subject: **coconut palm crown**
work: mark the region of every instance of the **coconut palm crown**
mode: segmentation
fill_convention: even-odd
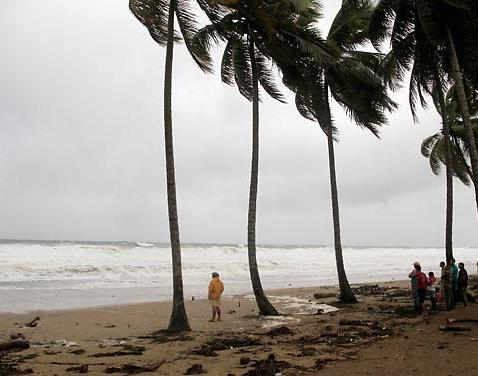
[[[478,73],[478,6],[475,0],[379,0],[370,23],[370,33],[372,41],[377,48],[390,38],[392,50],[389,62],[396,78],[402,81],[405,72],[411,68],[410,93],[412,109],[418,95],[422,104],[426,103],[420,90],[429,87],[428,95],[434,86],[445,87],[444,80],[454,84],[463,119],[472,170],[472,180],[474,184],[476,205],[478,211],[478,151],[472,128],[465,88],[465,82],[470,81],[476,88]],[[445,141],[450,137],[445,137]]]

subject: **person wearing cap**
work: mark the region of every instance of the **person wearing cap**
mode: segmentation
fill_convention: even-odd
[[[419,268],[421,269],[420,263],[417,261],[413,264],[414,268],[411,272],[410,272],[408,276],[411,280],[412,297],[414,304],[415,310],[418,311],[420,310],[420,305],[418,291],[418,282],[416,276]]]
[[[221,321],[221,306],[220,299],[222,294],[224,290],[224,286],[223,282],[219,278],[219,274],[216,272],[212,272],[212,279],[209,284],[208,293],[208,300],[212,308],[212,319],[208,321],[212,322],[216,321],[216,314],[217,316],[217,321]]]

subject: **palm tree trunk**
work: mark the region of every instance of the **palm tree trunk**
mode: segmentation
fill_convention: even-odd
[[[333,136],[331,127],[330,125],[327,131],[329,166],[331,193],[332,208],[333,220],[334,242],[335,250],[336,264],[338,276],[340,293],[340,302],[345,303],[357,303],[357,300],[351,289],[347,278],[343,261],[340,230],[340,221],[337,184],[336,177],[336,173]],[[328,89],[326,89],[326,99],[328,102]]]
[[[452,169],[453,159],[450,135],[450,127],[447,110],[445,103],[441,78],[436,66],[435,68],[434,74],[437,85],[443,127],[443,131],[445,147],[445,153],[446,185],[446,217],[445,240],[446,260],[453,258],[453,241],[452,243],[453,235],[453,178]]]
[[[472,180],[474,185],[476,205],[478,211],[478,153],[473,130],[471,123],[469,109],[461,72],[453,38],[450,30],[447,26],[448,48],[448,53],[458,99],[460,108],[463,118],[463,122],[466,133],[466,140],[470,156],[472,171]]]
[[[258,179],[259,143],[259,104],[258,81],[258,73],[255,58],[254,43],[251,36],[249,38],[249,52],[251,61],[252,73],[253,95],[253,128],[252,137],[253,141],[252,150],[251,175],[249,198],[248,221],[248,257],[250,274],[253,290],[257,305],[259,309],[259,314],[264,315],[278,315],[278,311],[274,308],[267,298],[263,290],[258,270],[256,255],[256,211]]]
[[[336,263],[340,292],[340,301],[343,303],[357,303],[357,300],[350,287],[346,274],[344,266],[341,242],[340,227],[339,214],[338,195],[336,178],[334,149],[332,133],[331,131],[327,134],[328,148],[330,178],[331,190],[332,208],[333,220],[334,240]]]
[[[168,328],[171,332],[189,331],[190,327],[184,305],[181,255],[179,229],[177,211],[175,179],[173,142],[172,119],[172,77],[173,59],[175,2],[171,0],[169,5],[168,32],[168,37],[166,53],[164,88],[164,123],[167,184],[168,208],[171,247],[172,255],[173,283],[173,307]]]

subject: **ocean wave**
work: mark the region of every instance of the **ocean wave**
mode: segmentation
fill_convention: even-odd
[[[75,243],[71,242],[59,243],[0,243],[0,282],[8,283],[12,286],[41,281],[41,286],[51,285],[61,287],[60,280],[65,285],[72,285],[76,288],[90,289],[107,286],[114,287],[130,286],[147,287],[154,286],[161,290],[169,289],[172,273],[169,245],[146,243]],[[257,257],[260,274],[266,287],[287,287],[291,283],[294,287],[337,283],[334,249],[329,246],[314,247],[310,246],[258,246]],[[361,282],[380,279],[387,280],[406,278],[413,261],[420,260],[425,271],[437,271],[439,262],[443,259],[444,249],[436,248],[345,247],[343,257],[350,282]],[[186,244],[182,246],[183,271],[185,286],[202,286],[208,282],[211,270],[217,270],[229,285],[249,287],[249,271],[246,246],[212,244],[208,245]],[[455,248],[456,259],[467,263],[469,274],[475,271],[477,248]]]

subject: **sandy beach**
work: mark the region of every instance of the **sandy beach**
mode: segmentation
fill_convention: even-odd
[[[348,373],[355,375],[412,375],[418,372],[423,375],[447,375],[451,374],[474,375],[478,366],[478,324],[471,322],[449,324],[464,331],[443,331],[438,328],[446,324],[448,318],[463,319],[478,319],[478,305],[472,303],[466,309],[460,305],[452,312],[443,311],[425,317],[412,312],[407,292],[408,281],[379,284],[356,285],[356,292],[361,293],[359,304],[351,306],[336,305],[336,287],[288,289],[268,291],[269,297],[284,316],[260,318],[251,296],[237,296],[223,299],[223,322],[208,323],[210,308],[206,300],[187,301],[186,305],[193,332],[177,335],[168,335],[158,330],[167,327],[170,311],[170,303],[165,302],[58,311],[31,312],[27,314],[0,314],[0,339],[7,340],[11,334],[22,333],[31,344],[30,349],[2,354],[1,362],[5,375],[20,372],[42,375],[66,375],[80,373],[98,375],[106,373],[131,374],[147,371],[151,374],[174,375],[206,373],[212,375],[340,375]],[[30,328],[23,325],[37,316],[41,318],[37,327]]]

